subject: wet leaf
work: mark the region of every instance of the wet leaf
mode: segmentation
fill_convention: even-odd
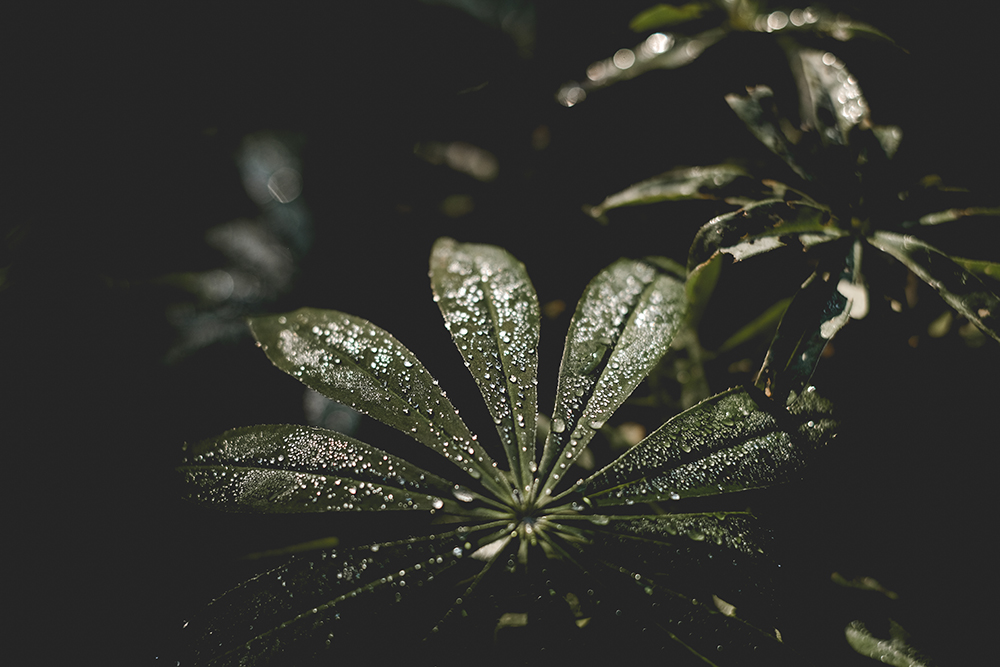
[[[977,277],[940,251],[915,237],[877,230],[868,240],[873,245],[896,258],[937,291],[946,302],[985,333],[1000,342],[1000,299]]]
[[[818,132],[822,144],[848,145],[848,136],[851,128],[869,119],[869,109],[856,79],[847,69],[844,63],[830,53],[796,46],[788,47],[790,62],[800,96],[800,115],[803,128]]]
[[[277,512],[416,509],[454,526],[440,533],[310,554],[262,574],[221,597],[187,626],[196,663],[216,665],[311,664],[334,655],[340,660],[431,656],[450,663],[494,641],[498,632],[528,631],[547,647],[571,648],[584,657],[618,631],[686,660],[694,655],[713,664],[739,665],[762,655],[773,665],[792,660],[766,628],[771,622],[768,564],[751,518],[741,514],[606,517],[594,509],[765,486],[796,473],[809,451],[824,444],[834,426],[826,403],[807,392],[785,412],[749,389],[730,391],[684,412],[590,480],[590,485],[551,494],[582,449],[661,357],[685,318],[687,289],[706,293],[712,269],[702,267],[703,290],[677,279],[684,270],[667,259],[618,260],[588,285],[571,323],[560,370],[554,414],[538,468],[533,447],[504,426],[529,431],[537,418],[534,389],[539,308],[524,267],[502,249],[443,240],[436,244],[431,263],[432,284],[446,323],[489,403],[516,474],[501,471],[486,457],[430,374],[398,341],[372,323],[337,312],[303,309],[290,314],[253,319],[251,328],[273,363],[319,392],[378,417],[452,460],[486,487],[478,493],[422,470],[400,458],[331,431],[301,426],[260,426],[234,430],[193,447],[183,468],[189,497],[224,509]],[[741,608],[736,618],[704,603],[718,593]],[[374,629],[391,629],[393,642],[359,642]],[[714,568],[711,564],[742,563],[741,568]]]
[[[716,514],[683,514],[652,517],[614,516],[599,517],[600,524],[587,531],[587,543],[572,543],[563,556],[583,570],[599,593],[602,605],[614,604],[623,627],[612,632],[621,638],[629,627],[646,638],[659,637],[664,647],[675,647],[660,656],[671,664],[678,660],[685,664],[691,654],[712,665],[772,664],[779,665],[799,664],[789,650],[761,627],[773,627],[775,611],[770,590],[753,582],[767,581],[774,566],[760,553],[761,534],[752,516],[745,513],[720,513]],[[726,615],[698,600],[711,600],[715,591],[737,601],[759,624],[751,625],[744,619]]]
[[[459,505],[452,498],[453,484],[394,456],[346,436],[319,428],[290,425],[266,425],[235,429],[195,445],[179,470],[184,475],[189,499],[213,505],[222,510],[280,513],[367,510],[459,510]]]
[[[810,392],[786,413],[754,389],[735,388],[706,400],[673,418],[617,460],[585,481],[585,499],[595,507],[711,495],[767,486],[789,480],[803,468],[810,453],[827,442],[835,425],[831,417],[829,404]]]
[[[811,173],[806,169],[807,156],[796,146],[796,142],[790,135],[795,131],[779,113],[775,104],[773,91],[767,86],[760,85],[747,89],[748,96],[733,94],[726,95],[726,101],[755,137],[790,166],[801,178],[810,179]]]
[[[641,182],[608,197],[600,204],[587,209],[588,214],[597,219],[603,219],[606,211],[620,207],[646,204],[669,200],[713,198],[714,194],[739,179],[749,179],[749,174],[739,166],[727,164],[720,164],[703,167],[690,167],[675,169]]]
[[[754,203],[733,212],[716,217],[701,227],[696,235],[689,252],[688,270],[692,271],[719,253],[728,254],[738,261],[785,246],[789,239],[807,236],[811,245],[819,241],[835,240],[846,234],[832,224],[829,212],[825,207],[808,202],[773,199]]]
[[[328,550],[311,559],[296,558],[233,589],[214,601],[202,614],[185,625],[197,664],[218,667],[230,665],[312,664],[334,644],[338,655],[370,658],[389,653],[401,642],[415,647],[452,608],[456,599],[440,595],[449,588],[465,591],[458,582],[485,567],[482,562],[473,558],[477,535],[484,535],[485,528],[478,531],[448,531],[442,534],[338,550]],[[356,639],[360,636],[370,636],[371,628],[392,628],[392,640],[387,647]]]
[[[881,640],[875,637],[871,633],[861,621],[852,621],[845,630],[846,639],[853,649],[859,653],[895,667],[930,667],[930,662],[908,644],[908,634],[896,623],[890,619],[890,640]]]
[[[860,272],[861,242],[852,242],[838,267],[834,256],[832,265],[822,266],[803,284],[784,313],[755,383],[780,405],[798,395],[809,382],[827,344],[847,322],[854,309],[858,311],[867,310],[867,295]]]
[[[619,259],[588,284],[571,322],[560,370],[552,426],[545,443],[540,469],[543,498],[562,478],[562,473],[577,457],[593,436],[623,401],[627,398],[665,352],[684,319],[686,309],[685,286],[680,281],[660,273],[646,263]]]
[[[523,265],[502,249],[491,246],[460,244],[451,239],[440,239],[433,247],[430,272],[434,293],[448,329],[477,383],[495,423],[511,469],[521,488],[530,485],[530,466],[535,462],[535,442],[537,407],[537,356],[540,316],[536,294]]]
[[[257,317],[250,319],[251,330],[270,360],[278,367],[327,397],[340,402],[396,428],[436,451],[502,496],[507,484],[500,476],[493,461],[472,435],[437,382],[411,352],[386,331],[363,319],[335,311],[304,308],[289,314]]]
[[[1000,208],[994,207],[971,207],[959,209],[957,208],[943,211],[922,216],[919,220],[919,224],[924,225],[935,225],[960,219],[964,217],[979,216],[1000,216]]]

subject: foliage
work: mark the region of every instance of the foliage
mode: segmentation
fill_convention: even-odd
[[[246,583],[213,602],[205,617],[189,624],[199,663],[245,665],[308,660],[324,653],[413,655],[419,648],[437,656],[489,651],[490,636],[520,629],[545,646],[581,652],[600,650],[610,631],[682,659],[697,657],[711,664],[744,664],[748,656],[767,657],[769,664],[792,664],[793,658],[775,635],[762,531],[747,512],[661,513],[645,505],[769,486],[795,476],[813,451],[829,442],[835,426],[828,403],[810,391],[785,411],[750,386],[722,392],[673,418],[626,453],[588,477],[578,479],[572,464],[664,353],[683,322],[686,305],[685,285],[646,262],[619,260],[600,273],[587,287],[569,327],[550,428],[538,414],[536,398],[539,308],[524,267],[502,249],[440,239],[431,256],[431,284],[446,325],[478,385],[497,429],[499,448],[478,441],[425,367],[396,339],[370,322],[339,312],[310,309],[251,319],[253,334],[272,362],[310,387],[400,430],[461,470],[461,484],[370,445],[324,429],[284,425],[242,427],[192,447],[182,469],[190,499],[231,511],[270,512],[418,511],[436,518],[424,531],[398,539],[301,557]],[[356,639],[355,632],[392,632],[392,646],[373,647]],[[527,648],[512,651],[517,661],[534,659]],[[732,564],[739,565],[739,584],[733,584]],[[501,450],[506,471],[495,461]]]
[[[778,179],[759,180],[745,161],[670,169],[584,209],[600,222],[621,207],[710,198],[734,207],[700,226],[681,267],[663,258],[617,261],[591,280],[570,323],[551,416],[539,412],[537,392],[540,319],[538,299],[522,264],[501,248],[439,239],[431,253],[430,272],[435,301],[497,428],[497,441],[478,440],[426,367],[393,336],[370,322],[341,312],[307,308],[249,320],[253,335],[272,363],[317,392],[385,423],[425,446],[410,450],[387,441],[377,447],[330,430],[296,425],[263,425],[235,429],[191,447],[181,468],[188,499],[229,512],[292,513],[370,512],[413,516],[404,535],[334,548],[321,541],[288,549],[298,556],[226,593],[186,626],[194,662],[215,665],[302,664],[331,657],[468,659],[513,662],[613,658],[623,646],[684,664],[798,664],[800,660],[781,640],[781,613],[772,600],[766,532],[748,511],[719,511],[694,499],[766,487],[793,479],[835,433],[830,406],[809,383],[829,341],[851,318],[865,317],[873,255],[896,259],[984,333],[1000,341],[995,260],[951,255],[913,233],[999,216],[1000,208],[980,205],[931,176],[909,184],[892,162],[903,136],[899,127],[875,125],[857,80],[838,57],[814,46],[814,36],[845,41],[860,35],[892,42],[871,26],[819,9],[769,11],[760,3],[721,0],[650,8],[630,24],[635,32],[672,28],[589,68],[587,82],[565,85],[557,97],[566,107],[578,104],[590,92],[654,69],[680,68],[735,31],[775,33],[796,83],[798,110],[762,83],[725,98],[747,129],[791,170]],[[678,404],[688,408],[593,473],[580,464],[598,433],[616,439],[608,421],[663,360],[685,355],[693,368],[713,354],[701,349],[698,333],[726,258],[736,262],[792,250],[808,256],[810,272],[793,298],[785,294],[721,345],[716,354],[777,328],[755,383],[710,396],[700,372]],[[891,643],[876,639],[857,621],[845,633],[854,649],[895,665],[923,659],[893,626]],[[380,633],[390,640],[376,646],[357,638]]]

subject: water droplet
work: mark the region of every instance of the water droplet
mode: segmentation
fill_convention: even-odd
[[[605,421],[601,420],[590,420],[589,425],[592,429],[597,430],[603,427]]]
[[[559,418],[555,418],[552,423],[552,431],[556,433],[561,433],[565,431],[566,427],[565,421]]]
[[[444,505],[444,503],[442,499],[438,498],[434,498],[432,501],[432,507],[435,509],[441,509]]]
[[[452,492],[456,499],[462,502],[473,502],[474,496],[470,490],[460,485],[455,485]]]

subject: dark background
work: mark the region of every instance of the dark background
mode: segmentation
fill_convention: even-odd
[[[174,474],[182,445],[246,423],[304,422],[301,386],[271,367],[246,334],[176,351],[184,333],[167,318],[171,308],[197,299],[159,281],[163,275],[214,270],[227,260],[204,242],[208,230],[237,218],[259,219],[263,211],[245,194],[234,159],[245,136],[265,130],[299,138],[309,229],[288,288],[243,309],[273,312],[309,305],[356,313],[393,332],[431,368],[478,432],[488,434],[477,396],[440,324],[425,278],[430,246],[440,236],[503,245],[526,264],[543,304],[562,299],[570,310],[543,323],[541,408],[550,399],[569,313],[588,279],[616,258],[657,253],[682,261],[696,227],[715,214],[714,203],[629,209],[603,227],[581,213],[581,206],[675,165],[712,163],[739,153],[780,169],[742,128],[721,97],[755,83],[783,86],[785,67],[767,35],[736,36],[681,71],[652,73],[604,91],[570,110],[554,102],[558,85],[581,77],[588,64],[641,41],[626,24],[647,2],[511,2],[530,17],[534,37],[520,53],[509,31],[450,7],[402,1],[308,9],[95,7],[7,12],[7,167],[0,308],[8,509],[8,605],[18,619],[11,643],[27,647],[32,663],[174,664],[179,624],[209,599],[261,568],[240,555],[314,537],[375,530],[353,518],[233,517],[184,504]],[[816,378],[846,420],[836,449],[807,482],[743,499],[780,536],[777,558],[789,572],[790,637],[836,664],[872,664],[846,647],[842,627],[859,617],[884,638],[886,617],[896,618],[941,665],[975,661],[997,592],[992,550],[997,345],[969,348],[957,332],[930,339],[925,324],[946,309],[927,288],[914,308],[896,314],[877,296],[870,316],[844,329]],[[952,2],[930,13],[916,13],[912,3],[886,1],[843,6],[848,13],[891,33],[910,55],[881,44],[826,42],[860,79],[876,121],[905,128],[899,163],[916,176],[932,173],[992,195],[997,182],[995,26],[980,2]],[[417,142],[461,140],[493,152],[500,176],[487,184],[414,156]],[[723,276],[733,314],[802,281],[749,264]],[[833,573],[876,578],[900,599],[834,586]],[[995,258],[996,237],[948,239],[955,254]],[[470,195],[475,208],[456,219],[441,213],[441,201],[453,194]],[[880,264],[890,293],[901,294],[906,272]],[[387,431],[363,422],[358,436],[378,445]],[[745,377],[715,378],[714,391]],[[758,365],[762,348],[745,353]]]

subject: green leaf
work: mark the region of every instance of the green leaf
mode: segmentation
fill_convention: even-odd
[[[953,221],[964,217],[977,216],[1000,216],[1000,207],[971,207],[967,208],[955,208],[922,216],[919,220],[919,224],[924,225],[934,225]]]
[[[623,641],[628,629],[654,641],[659,638],[665,648],[673,644],[675,651],[661,654],[667,662],[685,664],[692,654],[709,664],[738,666],[749,664],[790,665],[799,663],[792,652],[764,628],[773,628],[776,613],[770,582],[776,568],[761,552],[762,533],[751,516],[745,513],[721,513],[650,516],[589,516],[592,526],[584,531],[586,541],[571,543],[560,555],[578,566],[587,576],[588,585],[601,605],[617,609],[622,627],[605,630]],[[718,606],[707,603],[714,598]]]
[[[835,424],[830,416],[830,405],[811,392],[786,413],[756,390],[739,387],[712,397],[674,417],[614,462],[584,481],[585,501],[592,506],[655,502],[767,487],[790,479],[801,470],[811,452],[826,443],[832,435]]]
[[[847,253],[832,257],[833,265],[821,265],[802,286],[783,315],[756,381],[756,385],[779,404],[797,396],[808,383],[829,340],[846,324],[854,308],[857,318],[867,312],[867,292],[861,279],[861,243],[856,241],[849,245]]]
[[[648,204],[668,200],[701,199],[713,198],[712,192],[726,187],[738,179],[750,179],[749,174],[739,166],[727,164],[720,164],[704,167],[688,167],[675,169],[641,182],[608,197],[601,204],[587,208],[587,213],[596,219],[603,219],[606,211],[619,207]]]
[[[971,273],[990,278],[996,280],[1000,280],[1000,263],[983,260],[976,260],[964,258],[952,257],[953,260]]]
[[[871,633],[861,621],[853,621],[845,628],[845,635],[849,644],[858,653],[895,667],[930,667],[930,662],[908,644],[909,635],[896,623],[890,619],[890,640],[881,640],[875,637]]]
[[[945,301],[984,332],[1000,342],[1000,299],[978,278],[942,252],[915,237],[877,230],[868,240],[873,245],[896,258],[937,291]]]
[[[736,114],[743,121],[754,136],[789,165],[798,175],[808,180],[811,176],[804,163],[808,159],[797,146],[792,137],[795,131],[785,118],[781,117],[773,100],[774,96],[773,91],[768,86],[760,85],[748,89],[748,96],[729,94],[725,99]]]
[[[392,426],[431,448],[487,486],[500,498],[509,496],[509,485],[501,476],[492,460],[470,432],[437,382],[412,353],[386,331],[363,319],[335,311],[304,308],[291,313],[250,318],[251,330],[268,357],[276,366],[322,394]]]
[[[814,244],[819,240],[834,240],[847,234],[834,226],[828,210],[824,207],[810,202],[772,199],[750,204],[736,211],[718,216],[701,227],[696,235],[689,252],[688,270],[692,271],[719,253],[729,254],[737,261],[785,246],[788,238],[809,237],[808,243]]]
[[[787,49],[792,71],[795,77],[800,98],[800,115],[803,127],[817,132],[822,144],[848,145],[848,136],[852,127],[869,120],[869,109],[855,77],[850,74],[843,62],[828,52],[801,47],[791,42]]]
[[[325,429],[291,425],[265,425],[235,429],[195,445],[179,470],[185,477],[187,498],[225,510],[278,513],[365,510],[442,510],[461,513],[464,507],[453,499],[454,484],[357,440]]]
[[[701,17],[704,11],[713,9],[712,3],[688,3],[681,6],[677,6],[665,4],[658,4],[642,11],[631,20],[629,24],[630,29],[636,32],[642,32],[659,28],[681,24]]]
[[[745,342],[763,334],[775,330],[793,298],[786,298],[778,301],[749,323],[741,328],[720,345],[716,353],[721,354],[737,347]]]
[[[184,630],[193,648],[192,661],[212,667],[287,664],[313,664],[319,655],[328,655],[332,647],[339,658],[377,656],[380,650],[360,637],[371,637],[371,628],[392,628],[391,643],[418,647],[455,604],[454,591],[461,595],[468,585],[459,583],[484,569],[483,559],[477,556],[479,539],[497,526],[483,526],[468,530],[455,530],[436,535],[367,545],[351,549],[328,550],[311,559],[298,558],[247,581],[214,601],[200,616],[187,623]]]
[[[659,273],[650,265],[638,261],[619,260],[600,273],[587,287],[571,323],[561,364],[551,430],[546,440],[538,476],[545,481],[541,490],[542,498],[560,481],[566,468],[574,461],[596,432],[645,377],[667,349],[685,317],[686,306],[685,285],[677,279]]]
[[[462,244],[444,237],[434,244],[430,264],[430,273],[433,290],[448,329],[478,385],[498,431],[512,472],[520,488],[530,487],[530,467],[534,463],[537,408],[537,356],[540,316],[537,297],[523,265],[504,250],[493,246]]]

